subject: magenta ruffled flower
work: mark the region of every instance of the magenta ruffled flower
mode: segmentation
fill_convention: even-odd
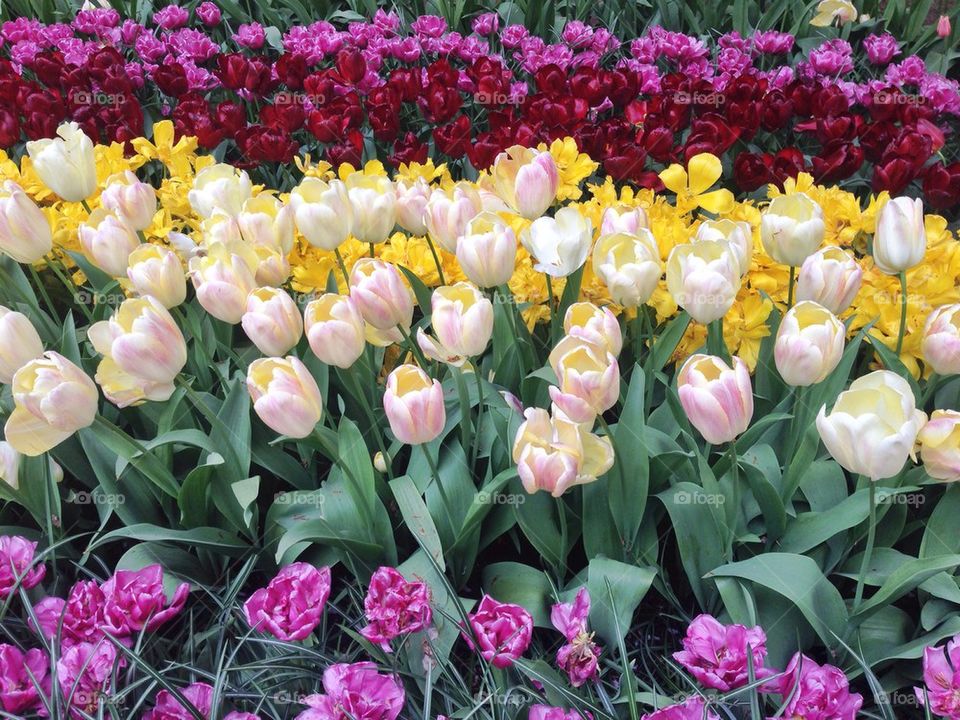
[[[929,700],[930,712],[936,716],[940,716],[953,720],[960,718],[960,635],[957,635],[943,647],[928,647],[924,649],[923,666],[923,677],[925,688],[915,687],[916,695],[921,705],[926,705],[925,693]]]
[[[684,650],[673,654],[674,659],[690,672],[703,686],[726,692],[746,685],[749,681],[748,652],[752,657],[755,679],[764,679],[775,673],[763,667],[766,651],[766,635],[760,627],[749,628],[737,624],[725,626],[710,615],[701,614],[690,623],[683,641]]]
[[[400,572],[391,567],[381,567],[373,574],[364,603],[365,613],[369,624],[361,630],[361,634],[371,642],[379,644],[385,651],[390,652],[390,641],[398,636],[421,631],[427,628],[432,620],[429,586],[422,582],[407,582]]]
[[[771,30],[754,33],[753,42],[753,47],[756,52],[767,55],[782,54],[789,53],[792,49],[796,40],[792,34]]]
[[[405,701],[405,692],[399,679],[394,675],[379,674],[377,666],[371,662],[360,662],[351,664],[335,664],[325,670],[322,681],[325,694],[317,694],[306,697],[303,701],[309,708],[298,715],[296,720],[396,720],[402,709]]]
[[[248,599],[244,606],[246,618],[251,627],[269,633],[282,640],[289,641],[302,640],[310,634],[320,622],[325,604],[329,596],[331,584],[331,574],[328,566],[319,569],[307,563],[299,562],[285,566],[265,587],[258,590]]]
[[[567,643],[558,650],[557,657],[557,665],[566,672],[573,687],[580,687],[598,674],[598,660],[600,653],[598,646],[593,642],[593,634],[588,632],[587,624],[590,608],[589,591],[584,587],[579,589],[573,603],[558,603],[552,606],[551,621],[555,628],[565,636]]]
[[[40,631],[45,638],[53,639],[59,630],[62,647],[68,647],[80,642],[96,643],[103,635],[105,597],[99,585],[94,581],[79,581],[71,588],[66,601],[56,597],[47,597],[37,603],[34,609]]]
[[[189,12],[184,8],[174,5],[169,5],[154,13],[153,18],[154,23],[160,27],[167,30],[174,30],[186,25],[189,19]]]
[[[218,6],[214,2],[205,1],[198,6],[195,11],[198,18],[206,25],[212,27],[220,23],[222,15]]]
[[[119,570],[100,587],[104,597],[103,616],[103,627],[106,632],[121,637],[137,633],[143,630],[152,631],[181,612],[189,593],[189,584],[183,583],[177,587],[169,604],[163,587],[163,571],[161,565],[155,564],[139,570]]]
[[[719,720],[718,715],[710,710],[703,699],[697,695],[682,702],[642,716],[641,720]]]
[[[475,18],[472,24],[472,29],[474,33],[485,37],[496,33],[499,28],[500,22],[500,16],[495,12],[488,12],[482,14]]]
[[[429,15],[422,15],[412,22],[410,28],[418,35],[433,38],[438,38],[446,32],[447,28],[447,23],[445,19],[439,16]]]
[[[114,667],[117,662],[116,646],[105,640],[97,643],[79,643],[65,650],[63,654],[57,662],[57,679],[61,694],[69,706],[73,717],[82,717],[81,713],[96,717],[102,700],[109,697],[113,691],[112,682]]]
[[[566,710],[562,708],[540,704],[529,707],[528,720],[583,720],[583,716],[577,710]],[[593,716],[587,712],[586,717],[589,718]]]
[[[154,708],[143,715],[142,720],[193,720],[194,716],[184,705],[166,690],[160,690],[157,694]],[[205,717],[209,716],[211,710],[213,689],[208,683],[195,683],[182,690],[182,695],[194,708],[198,712]]]
[[[468,616],[481,656],[498,668],[510,667],[527,649],[531,641],[533,626],[532,617],[528,611],[519,605],[498,602],[488,595],[484,595],[476,611]],[[464,634],[469,645],[474,650],[474,643],[469,634]]]
[[[39,684],[45,695],[49,694],[49,660],[44,652],[35,648],[24,653],[17,647],[3,643],[0,647],[0,707],[4,712],[18,715],[41,707],[40,697],[35,682]]]
[[[880,35],[870,35],[863,39],[863,44],[870,62],[876,65],[886,65],[896,56],[900,54],[899,46],[894,36],[889,33],[884,33]]]
[[[778,694],[785,699],[789,698],[783,713],[784,718],[801,718],[805,720],[855,720],[863,702],[862,695],[849,692],[849,684],[845,675],[839,668],[826,664],[821,666],[801,653],[795,653],[783,674],[769,683],[763,691]]]
[[[19,536],[0,536],[0,599],[7,599],[13,592],[18,582],[23,589],[31,589],[40,583],[45,576],[46,568],[43,564],[33,565],[37,544]]]
[[[239,45],[254,50],[262,48],[265,42],[265,30],[261,24],[256,22],[247,24],[241,24],[238,29],[233,38]]]

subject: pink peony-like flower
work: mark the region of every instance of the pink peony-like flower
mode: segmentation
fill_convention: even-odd
[[[960,635],[956,635],[944,647],[928,647],[924,649],[923,666],[923,678],[925,687],[914,688],[920,705],[925,705],[928,697],[932,715],[940,716],[953,720],[960,718]]]
[[[682,702],[642,716],[641,720],[719,720],[718,715],[710,710],[703,699],[697,695]]]
[[[468,616],[481,656],[498,668],[510,667],[527,649],[531,641],[533,626],[532,617],[528,611],[519,605],[498,602],[488,595],[484,595],[476,611]],[[468,645],[474,650],[474,641],[469,634],[465,634]]]
[[[40,696],[37,690],[37,683],[45,695],[49,695],[49,661],[44,651],[34,648],[24,653],[17,647],[7,644],[0,644],[0,707],[5,712],[18,715],[40,707]]]
[[[803,720],[855,720],[863,702],[862,695],[849,692],[849,684],[845,675],[839,668],[826,664],[822,666],[800,653],[796,653],[792,658],[785,672],[767,685],[763,691],[778,694],[787,701],[782,714],[784,718],[799,718]]]
[[[568,710],[558,707],[540,704],[529,707],[528,720],[583,720],[581,713],[574,709]],[[584,714],[588,719],[593,717],[590,713]]]
[[[261,720],[260,716],[252,713],[237,711],[233,711],[224,716],[223,720]]]
[[[142,720],[193,720],[194,716],[178,699],[166,690],[161,690],[157,694],[154,708],[144,714]],[[205,717],[209,717],[212,704],[213,687],[205,683],[194,683],[183,689],[182,694],[195,710]]]
[[[96,717],[102,700],[109,697],[113,690],[113,677],[114,667],[118,660],[115,646],[108,641],[104,640],[97,643],[79,643],[65,650],[57,662],[57,679],[62,696],[69,707],[72,716],[76,718],[83,717],[82,713]]]
[[[105,596],[96,581],[78,581],[71,589],[66,600],[55,597],[47,597],[37,603],[34,609],[41,633],[48,639],[56,637],[59,631],[62,647],[68,647],[79,642],[95,643],[103,637],[104,612]]]
[[[265,30],[261,24],[256,22],[247,24],[241,24],[238,28],[237,32],[233,35],[233,39],[240,45],[255,50],[262,48],[265,42]]]
[[[328,566],[319,569],[307,563],[299,562],[285,566],[265,587],[258,590],[248,599],[244,606],[246,618],[251,627],[269,633],[282,640],[289,641],[298,641],[308,636],[320,622],[325,604],[329,596],[331,584],[331,574]]]
[[[432,620],[429,586],[422,582],[407,582],[400,572],[391,567],[381,567],[373,574],[364,603],[365,611],[369,624],[361,630],[361,634],[371,642],[379,644],[385,651],[390,652],[390,641],[398,636],[421,631],[428,627]]]
[[[177,587],[168,606],[163,585],[163,568],[157,564],[138,570],[119,570],[100,587],[104,597],[103,616],[103,630],[120,638],[143,630],[152,631],[178,614],[183,608],[189,593],[189,584],[183,583]]]
[[[157,11],[153,15],[153,21],[160,27],[166,30],[174,30],[186,25],[189,19],[189,11],[176,5],[169,5]]]
[[[475,18],[472,24],[472,29],[474,33],[485,37],[493,34],[498,31],[500,23],[500,16],[495,12],[488,12],[482,14]]]
[[[207,0],[199,4],[195,11],[197,16],[205,25],[213,27],[219,24],[221,20],[222,14],[218,6],[214,3]]]
[[[709,615],[701,614],[690,623],[683,641],[684,650],[673,654],[674,659],[686,668],[703,686],[726,692],[746,685],[749,681],[748,651],[752,656],[755,679],[763,679],[775,674],[772,670],[762,667],[766,654],[766,635],[760,627],[749,628],[737,624],[725,626]]]
[[[371,662],[360,662],[351,664],[335,664],[325,670],[322,681],[325,694],[317,694],[306,697],[303,701],[309,708],[298,715],[296,720],[396,720],[402,709],[405,701],[405,693],[399,678],[394,675],[379,674],[377,666]]]
[[[560,648],[557,654],[557,665],[566,672],[573,687],[579,687],[597,675],[600,650],[593,640],[593,634],[588,632],[587,624],[590,608],[590,599],[588,590],[584,587],[579,589],[573,603],[558,603],[552,606],[551,621],[555,628],[563,633],[568,642]]]
[[[0,600],[10,597],[18,583],[24,589],[30,589],[39,584],[45,576],[46,568],[43,564],[33,565],[37,544],[22,537],[5,535],[0,537]]]

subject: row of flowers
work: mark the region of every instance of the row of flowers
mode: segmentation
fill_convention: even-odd
[[[834,183],[862,173],[876,190],[899,194],[916,181],[933,208],[950,209],[960,200],[960,161],[940,153],[955,132],[960,103],[958,84],[928,70],[919,56],[902,57],[896,39],[888,34],[868,34],[856,49],[845,40],[831,39],[803,54],[797,53],[793,36],[776,32],[721,36],[714,47],[696,38],[653,28],[643,37],[626,43],[606,30],[571,21],[556,45],[531,35],[519,25],[501,29],[495,13],[477,18],[472,36],[449,32],[441,18],[423,16],[406,32],[395,15],[379,12],[373,20],[340,30],[325,22],[290,29],[270,46],[263,27],[246,25],[227,39],[209,2],[197,7],[193,24],[188,10],[171,6],[157,13],[153,27],[122,19],[114,10],[83,10],[71,24],[44,25],[25,19],[6,23],[1,30],[10,59],[0,64],[0,146],[10,148],[25,139],[51,137],[62,120],[75,120],[94,140],[128,142],[142,135],[146,124],[170,116],[179,136],[196,136],[204,149],[230,140],[232,161],[251,167],[263,162],[287,162],[304,148],[337,164],[358,164],[371,150],[394,165],[433,158],[468,159],[474,168],[488,168],[498,153],[515,144],[531,146],[569,136],[613,178],[660,188],[655,169],[706,152],[729,157],[736,186],[745,192],[810,171],[818,182]]]

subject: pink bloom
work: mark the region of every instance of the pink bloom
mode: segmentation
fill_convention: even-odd
[[[477,34],[485,37],[497,32],[499,28],[500,20],[499,15],[495,12],[488,12],[480,15],[473,21],[472,28],[473,32]]]
[[[800,718],[804,720],[855,720],[863,702],[862,695],[849,692],[848,680],[840,669],[826,664],[822,666],[800,653],[795,653],[784,674],[771,682],[765,691],[778,694],[785,699],[789,698],[782,715],[787,718]]]
[[[215,26],[219,24],[222,16],[220,10],[216,4],[208,0],[200,4],[195,11],[198,18],[207,26]]]
[[[532,617],[528,611],[519,605],[498,602],[488,595],[484,595],[475,613],[468,615],[470,624],[482,657],[499,669],[509,667],[527,650],[531,640],[533,627]],[[473,638],[466,634],[466,639],[470,647],[474,648]]]
[[[178,614],[183,608],[189,593],[189,584],[183,583],[177,587],[169,604],[163,587],[163,571],[160,565],[156,564],[137,570],[119,570],[100,587],[104,597],[103,613],[104,617],[103,627],[106,632],[121,637],[137,633],[143,630],[152,631]]]
[[[40,707],[40,697],[37,690],[37,683],[45,695],[49,695],[49,661],[44,651],[34,648],[24,653],[13,645],[3,644],[0,647],[0,708],[7,713],[18,715]]]
[[[103,592],[95,581],[79,581],[71,588],[66,601],[56,597],[46,597],[35,606],[35,613],[43,636],[51,639],[57,637],[58,631],[62,646],[65,648],[81,642],[95,643],[103,637],[104,608],[105,600]]]
[[[870,35],[863,39],[863,44],[870,62],[876,65],[886,65],[896,56],[900,54],[899,46],[894,36],[889,33],[885,33],[880,35]]]
[[[852,49],[849,43],[840,39],[834,39],[825,42],[809,53],[809,59],[810,65],[817,74],[824,76],[837,76],[853,71]]]
[[[310,564],[299,562],[285,566],[265,587],[258,590],[248,599],[244,606],[246,618],[251,627],[269,633],[282,640],[297,641],[306,638],[320,622],[325,604],[329,596],[331,583],[331,574],[328,566],[318,569]]]
[[[583,718],[577,710],[565,710],[562,708],[538,704],[530,707],[528,716],[528,720],[583,720]],[[588,712],[585,717],[590,718],[591,716]]]
[[[189,12],[184,8],[174,5],[169,5],[158,11],[153,14],[153,21],[162,28],[168,30],[173,30],[182,27],[187,24],[189,17]]]
[[[37,543],[29,541],[21,536],[6,536],[0,536],[0,599],[5,599],[11,596],[18,584],[24,589],[31,589],[40,583],[45,576],[46,568],[44,564],[33,565]]]
[[[184,705],[166,690],[161,690],[157,693],[155,707],[143,715],[142,720],[193,720],[194,716]],[[195,710],[205,717],[209,716],[211,710],[213,689],[208,683],[193,683],[182,691],[184,698],[192,705]]]
[[[506,27],[501,34],[501,42],[504,47],[512,49],[520,46],[523,41],[529,36],[529,32],[523,25],[515,24]]]
[[[237,32],[231,37],[240,45],[255,50],[262,48],[265,42],[265,32],[263,26],[258,23],[240,24]]]
[[[439,16],[427,15],[422,15],[412,22],[410,27],[417,35],[434,38],[440,37],[447,29],[447,24],[445,19]]]
[[[573,48],[582,48],[591,44],[593,36],[593,29],[581,21],[573,20],[566,23],[562,32],[562,38],[565,43]]]
[[[587,621],[590,609],[590,599],[588,590],[584,587],[579,590],[573,603],[558,603],[552,606],[551,621],[555,628],[564,635],[568,642],[558,650],[557,665],[566,672],[573,687],[579,687],[597,675],[600,650],[593,641],[593,634],[588,632]]]
[[[767,31],[758,32],[754,35],[753,42],[754,49],[761,54],[785,54],[791,51],[795,42],[794,36],[790,34],[771,30]]]
[[[924,649],[923,668],[924,688],[915,688],[916,695],[921,705],[925,705],[925,692],[930,704],[930,713],[954,720],[960,717],[960,635],[957,635],[942,647],[928,647]]]
[[[694,696],[682,702],[643,716],[640,720],[719,720],[718,716],[709,709],[702,698]]]
[[[114,666],[117,662],[117,652],[115,646],[105,640],[95,644],[87,643],[79,643],[65,650],[63,654],[57,662],[57,678],[61,693],[75,718],[82,717],[81,713],[96,717],[102,698],[108,697],[112,692]]]
[[[701,614],[692,621],[683,640],[684,650],[673,654],[674,659],[682,665],[704,686],[725,692],[741,687],[749,682],[748,652],[751,656],[756,680],[775,674],[762,666],[766,655],[765,634],[760,627],[749,628],[737,624],[725,626],[709,615]]]
[[[407,582],[401,573],[391,567],[381,567],[372,576],[364,604],[366,617],[370,623],[361,630],[362,635],[372,642],[380,645],[385,651],[390,652],[389,641],[401,635],[422,631],[430,625],[432,618],[429,587],[424,582]]]
[[[396,720],[404,705],[405,695],[401,681],[394,675],[382,675],[377,672],[377,666],[371,662],[360,662],[351,664],[335,664],[324,670],[323,681],[324,694],[317,694],[306,697],[303,702],[311,708],[299,714],[295,720]]]
[[[255,714],[246,712],[234,711],[224,715],[223,720],[262,720],[259,716]]]

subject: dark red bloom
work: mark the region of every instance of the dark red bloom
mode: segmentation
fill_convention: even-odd
[[[361,81],[366,75],[367,67],[366,61],[361,51],[354,47],[340,49],[336,57],[336,66],[338,74],[343,81],[348,84],[355,85]]]
[[[466,115],[459,115],[454,121],[446,125],[434,129],[433,135],[436,146],[443,153],[455,159],[463,156],[466,152],[471,140],[471,121]]]
[[[863,151],[853,143],[841,140],[829,144],[824,147],[819,155],[812,158],[812,164],[814,179],[820,183],[834,183],[852,176],[860,167],[863,161]]]
[[[258,125],[251,125],[237,132],[236,140],[239,148],[248,158],[258,161],[273,162],[289,162],[297,153],[299,146],[285,129]]]
[[[738,187],[747,192],[751,192],[773,181],[772,165],[773,161],[771,156],[767,153],[761,154],[746,152],[741,152],[735,159],[733,169],[735,181]]]
[[[926,172],[923,183],[923,193],[925,201],[933,208],[939,210],[946,210],[960,204],[960,162],[945,166],[941,163],[934,164]]]
[[[179,97],[189,91],[189,84],[184,70],[181,64],[174,62],[160,64],[153,74],[153,80],[161,91],[166,94],[175,97]]]

